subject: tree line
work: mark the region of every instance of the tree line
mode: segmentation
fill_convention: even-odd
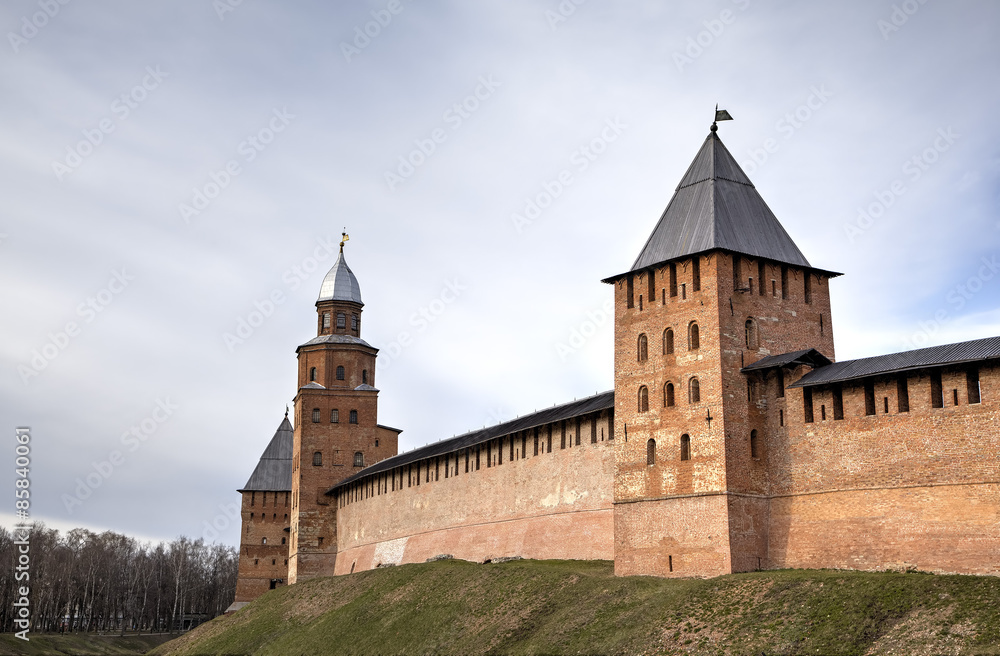
[[[234,599],[238,566],[238,552],[232,547],[181,537],[167,543],[150,544],[112,531],[95,533],[85,529],[74,529],[63,534],[37,521],[28,528],[10,531],[0,526],[0,632],[16,631],[14,623],[21,585],[29,588],[31,632],[93,631],[108,632],[172,632],[189,628],[222,614]],[[21,580],[17,580],[19,557],[26,532],[29,580],[24,580],[22,559]]]

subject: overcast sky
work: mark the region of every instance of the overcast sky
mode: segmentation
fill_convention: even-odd
[[[838,360],[1000,334],[1000,139],[1000,3],[993,1],[760,2],[389,1],[353,2],[10,0],[0,5],[0,305],[2,316],[0,407],[7,447],[0,450],[0,489],[13,490],[14,427],[31,426],[32,516],[56,525],[107,528],[143,537],[208,536],[206,522],[226,523],[220,506],[234,501],[296,392],[295,348],[315,335],[314,303],[344,227],[351,236],[345,253],[364,294],[363,338],[380,349],[380,423],[401,428],[403,450],[612,387],[611,288],[599,280],[629,269],[705,136],[717,102],[735,117],[719,133],[812,265],[846,274],[831,283]],[[237,544],[235,522],[215,539]],[[12,522],[13,493],[0,516]]]

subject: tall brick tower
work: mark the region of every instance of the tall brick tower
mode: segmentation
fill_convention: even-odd
[[[377,390],[374,386],[377,350],[360,338],[363,303],[357,279],[345,261],[343,252],[345,233],[337,260],[324,279],[317,302],[317,337],[298,347],[298,392],[294,401],[296,419],[293,440],[292,482],[288,577],[289,584],[313,577],[333,574],[337,551],[336,508],[326,494],[331,487],[363,467],[397,454],[399,430],[377,425]]]
[[[719,138],[715,123],[630,271],[605,279],[615,287],[615,399],[616,465],[614,499],[616,573],[620,575],[708,576],[767,567],[768,461],[782,458],[780,433],[785,419],[782,366],[743,370],[763,358],[781,354],[795,361],[834,359],[828,280],[839,274],[811,267]],[[774,386],[777,407],[766,408],[765,387]]]

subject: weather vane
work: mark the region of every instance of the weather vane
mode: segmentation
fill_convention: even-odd
[[[342,232],[342,239],[340,243],[340,252],[342,253],[345,242],[349,240],[349,236],[346,232],[346,225],[344,228],[344,232]]]
[[[715,110],[715,118],[712,124],[710,130],[715,133],[718,129],[717,124],[718,121],[730,120],[734,120],[727,110],[719,110],[717,103]]]

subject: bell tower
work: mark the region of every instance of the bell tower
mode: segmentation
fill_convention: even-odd
[[[288,581],[292,583],[313,577],[333,574],[337,552],[336,507],[326,493],[332,486],[363,468],[397,454],[399,430],[377,424],[377,399],[379,390],[375,386],[377,349],[361,339],[361,317],[363,306],[359,282],[344,259],[344,246],[349,237],[344,232],[337,260],[324,278],[317,302],[317,336],[297,348],[298,368],[292,471],[292,507],[290,527]]]
[[[616,425],[614,499],[616,573],[620,575],[711,576],[768,567],[769,463],[782,457],[785,406],[783,368],[807,352],[832,360],[834,353],[828,279],[841,274],[813,268],[793,242],[719,138],[715,122],[630,271],[604,280],[615,287],[615,421]]]

